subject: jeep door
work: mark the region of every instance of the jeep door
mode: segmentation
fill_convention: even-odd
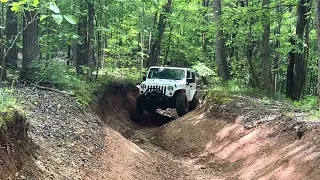
[[[196,77],[195,72],[187,71],[187,79],[190,78],[192,78],[192,82],[191,83],[187,83],[186,88],[186,92],[187,98],[189,102],[192,101],[194,95],[196,91]]]

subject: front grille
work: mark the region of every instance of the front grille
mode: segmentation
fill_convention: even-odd
[[[148,85],[147,87],[147,91],[152,92],[150,91],[159,90],[164,94],[166,94],[166,86],[151,85]]]

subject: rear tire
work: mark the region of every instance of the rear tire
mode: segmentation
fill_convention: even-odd
[[[195,110],[199,104],[199,100],[197,96],[198,95],[194,95],[193,99],[192,100],[189,105],[189,111]]]
[[[188,113],[189,111],[189,103],[187,102],[187,98],[185,94],[181,92],[178,92],[176,95],[176,109],[177,113],[180,117]]]

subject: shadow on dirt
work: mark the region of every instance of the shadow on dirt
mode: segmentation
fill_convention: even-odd
[[[142,126],[161,126],[170,122],[176,119],[176,117],[174,116],[169,115],[159,112],[152,113],[144,112],[143,116],[138,115],[135,113],[131,113],[130,117],[133,121]]]
[[[136,109],[136,100],[139,94],[138,88],[134,85],[130,84],[124,84],[120,85],[116,84],[109,84],[102,93],[97,103],[93,108],[102,120],[104,122],[109,126],[122,134],[129,130],[135,129],[143,127],[158,127],[163,125],[173,120],[177,117],[174,113],[161,110],[159,110],[153,113],[144,112],[143,116],[140,115]]]

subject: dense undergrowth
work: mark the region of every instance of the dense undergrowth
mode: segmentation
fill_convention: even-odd
[[[91,103],[95,95],[100,89],[105,87],[112,83],[113,84],[134,84],[138,82],[142,78],[142,74],[138,69],[134,68],[123,68],[119,69],[103,68],[98,71],[98,76],[96,76],[96,72],[94,72],[95,80],[89,81],[86,74],[80,75],[76,73],[76,69],[72,67],[67,66],[67,63],[64,61],[53,60],[55,61],[40,61],[34,64],[38,71],[34,78],[36,84],[48,86],[51,86],[60,90],[68,91],[71,93],[75,94],[77,100],[80,105],[84,107],[88,107]]]

